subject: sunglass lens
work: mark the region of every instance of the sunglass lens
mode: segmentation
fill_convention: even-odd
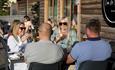
[[[60,27],[62,24],[63,23],[59,23]]]
[[[62,24],[67,25],[67,23],[65,22]]]
[[[61,27],[62,23],[63,25],[67,25],[67,22],[62,22],[64,23],[60,22],[59,24]]]

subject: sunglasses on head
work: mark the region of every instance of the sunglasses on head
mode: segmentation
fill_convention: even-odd
[[[67,22],[60,22],[59,24],[61,27],[62,23],[63,25],[67,25]]]
[[[18,27],[22,30],[25,30],[27,28],[23,27]]]

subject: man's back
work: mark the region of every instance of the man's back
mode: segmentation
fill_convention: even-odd
[[[79,43],[80,44],[76,44],[72,50],[71,55],[76,61],[77,59],[77,64],[76,62],[77,65],[77,69],[79,65],[82,61],[83,62],[87,60],[100,61],[101,61],[105,60],[111,56],[111,49],[110,45],[106,42],[102,40],[93,41],[87,40],[87,41]]]
[[[50,41],[47,40],[47,41],[40,40],[39,42],[29,44],[28,46],[27,44],[27,47],[25,51],[25,56],[27,60],[28,63],[33,62],[43,63],[46,64],[50,64],[60,61],[63,56],[63,52],[61,48],[57,46]]]
[[[71,53],[68,55],[66,63],[69,63],[67,64],[74,62],[74,61],[76,62],[76,66],[76,70],[78,69],[80,63],[88,60],[99,61],[103,61],[110,57],[111,55],[111,48],[109,44],[110,43],[108,43],[103,40],[101,40],[100,36],[101,28],[101,24],[99,20],[94,18],[91,19],[87,22],[86,23],[85,32],[87,36],[88,41],[87,39],[87,41],[76,44],[72,49]],[[75,60],[78,60],[76,61]]]

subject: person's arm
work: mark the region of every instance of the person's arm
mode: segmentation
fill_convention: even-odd
[[[21,38],[22,42],[25,42],[30,36],[31,38],[31,34],[27,33],[25,33]]]
[[[25,32],[27,32],[29,27],[26,21],[25,23],[25,28],[26,26]]]
[[[54,39],[56,40],[54,40],[56,44],[60,41],[61,41],[62,37],[60,36],[56,38]]]
[[[31,21],[31,28],[34,29],[34,26]]]
[[[55,39],[56,40],[54,40],[56,44],[60,42],[61,40],[65,39],[65,36],[63,34],[59,34]]]
[[[25,22],[25,26],[26,28],[25,32],[28,32],[28,30],[31,25],[30,21],[26,21],[28,22]]]
[[[67,57],[67,59],[66,63],[69,64],[73,63],[75,61],[71,55],[70,53]]]
[[[70,53],[67,57],[66,63],[69,64],[74,63],[72,62],[77,62],[75,61],[79,58],[81,51],[80,53],[81,49],[82,48],[80,48],[78,43],[76,44],[75,44]]]

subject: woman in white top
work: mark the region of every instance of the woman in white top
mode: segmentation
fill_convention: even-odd
[[[10,52],[13,53],[20,51],[19,50],[19,46],[23,45],[22,44],[21,37],[20,39],[19,33],[20,29],[19,31],[20,21],[18,20],[14,20],[11,26],[11,33],[8,38],[7,43],[10,49]]]

